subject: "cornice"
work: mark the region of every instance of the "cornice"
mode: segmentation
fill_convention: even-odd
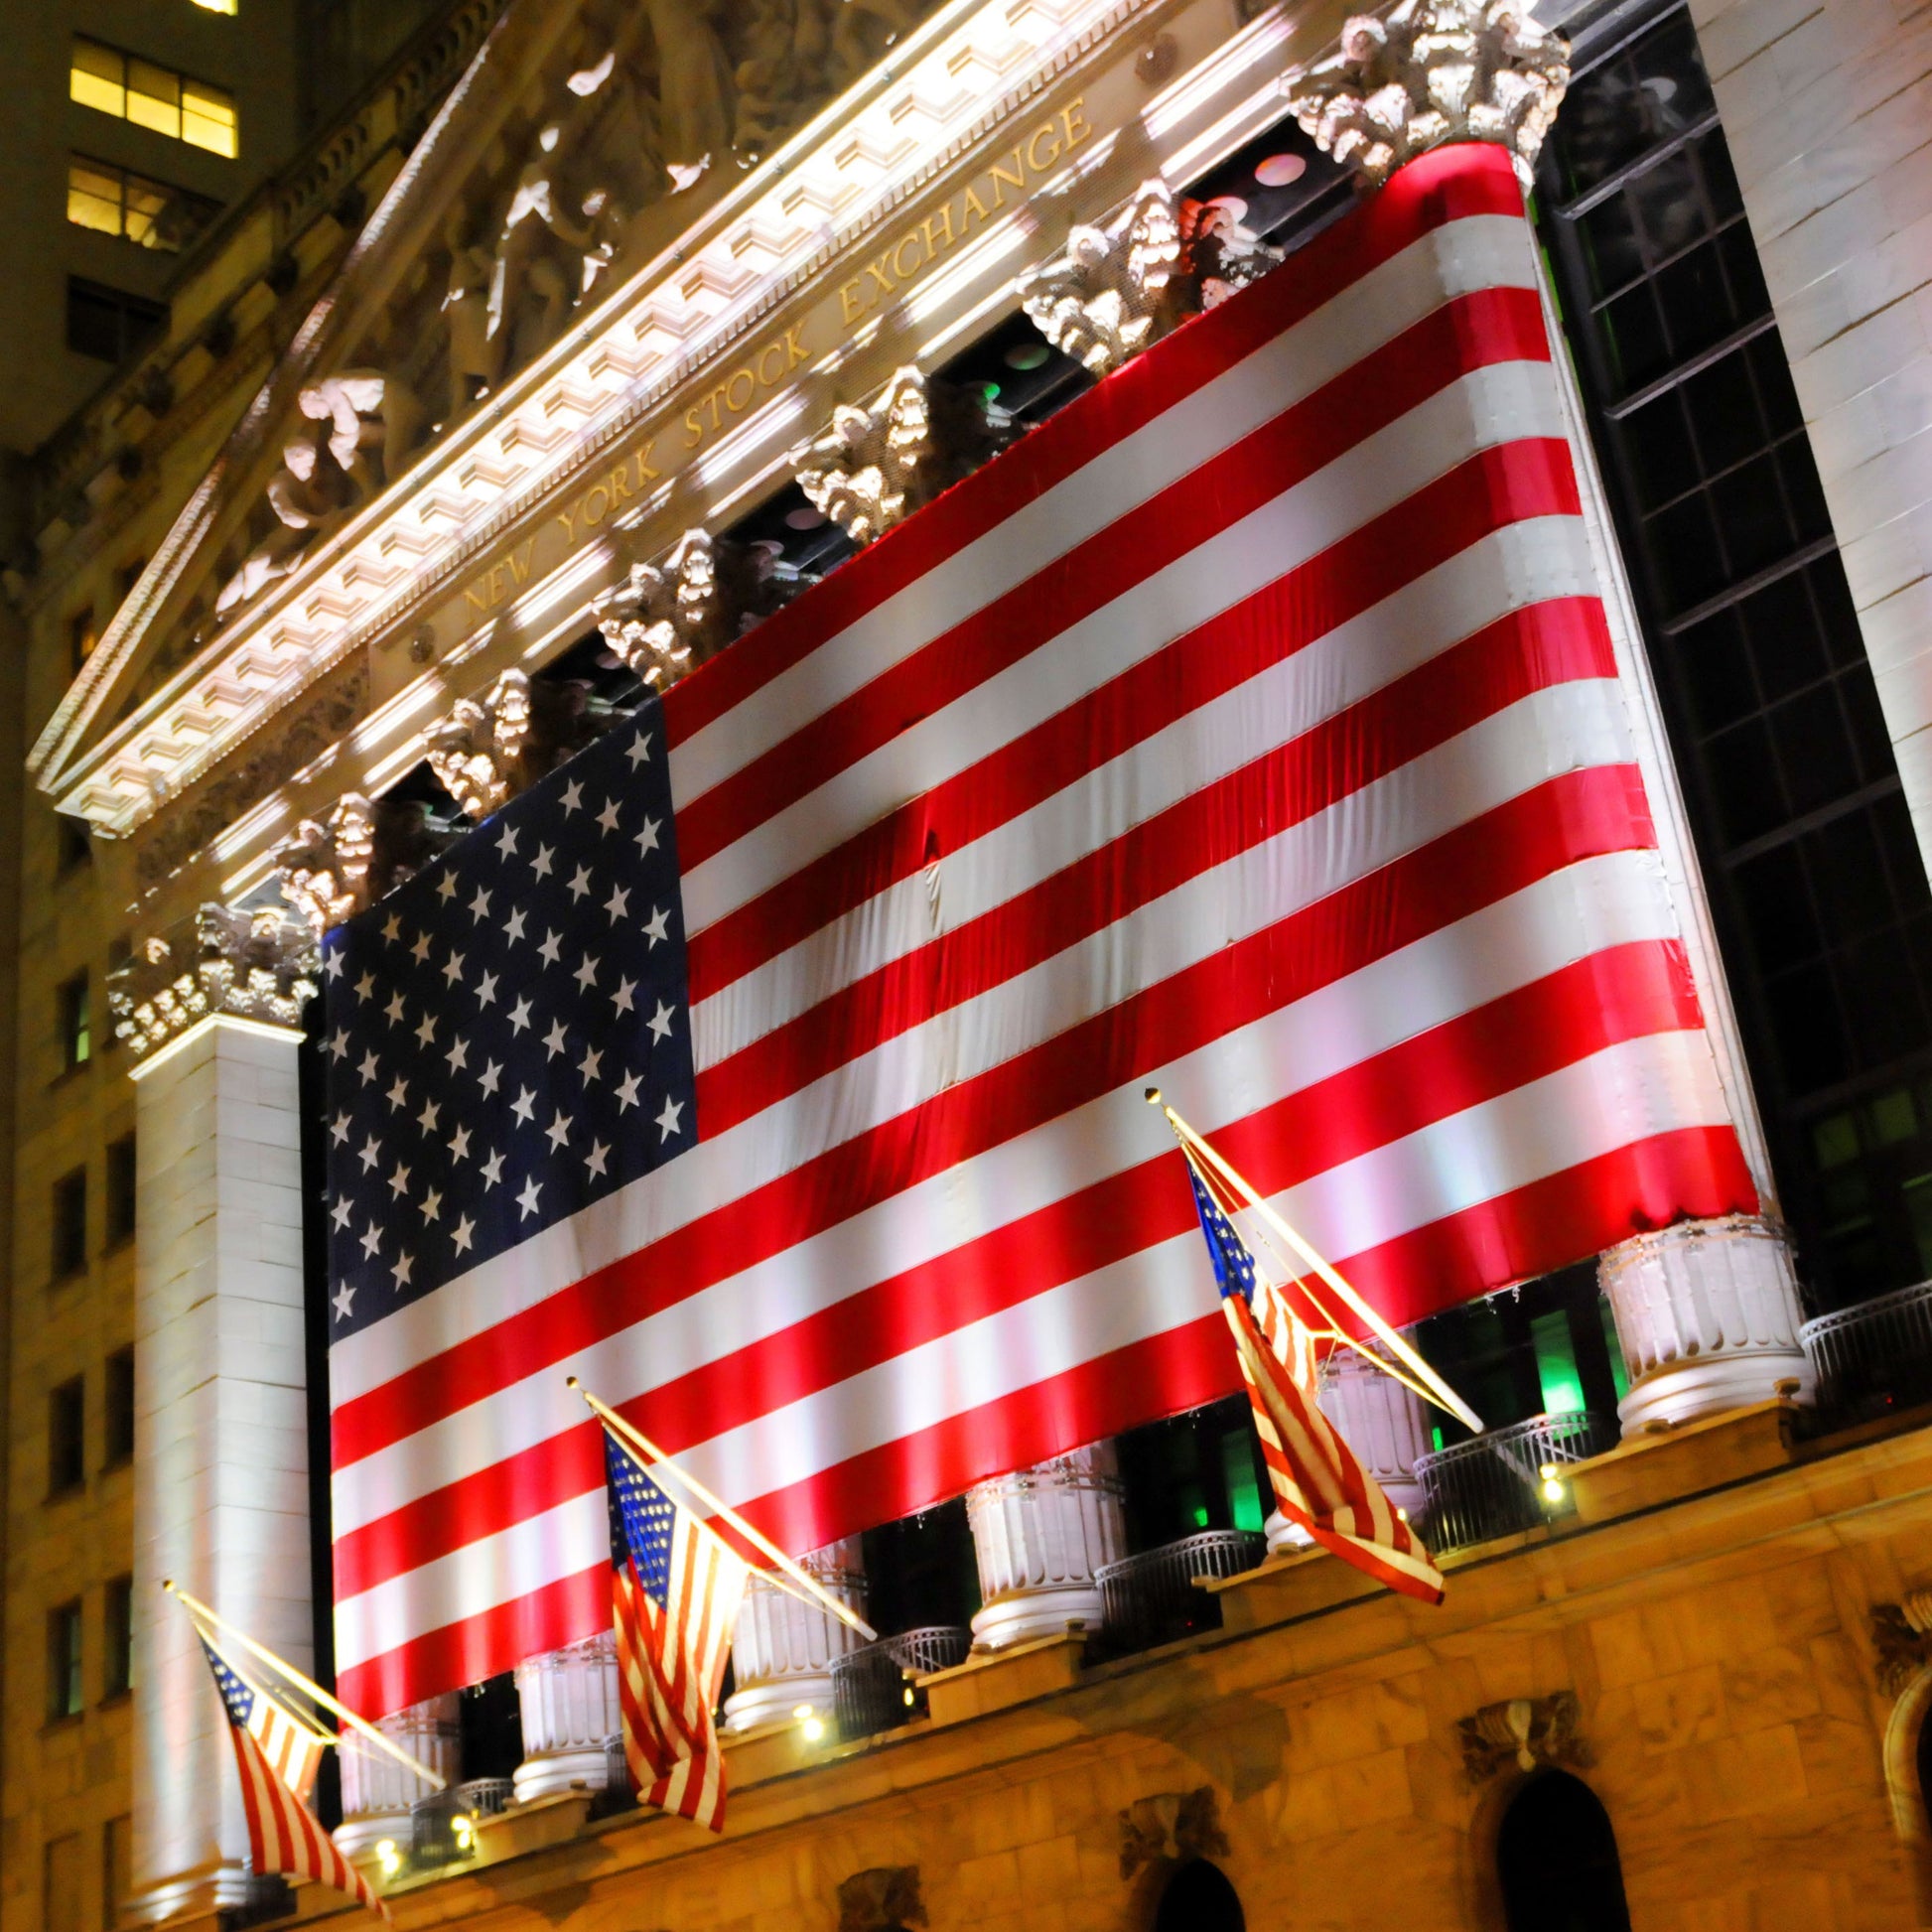
[[[375,680],[371,717],[353,728],[360,759],[338,759],[332,779],[393,782],[456,664],[474,681],[533,655],[648,543],[673,492],[734,500],[768,482],[790,446],[818,426],[790,395],[761,400],[668,480],[638,496],[620,542],[544,564],[525,596],[517,654],[491,657],[491,623],[462,628],[464,584],[484,560],[546,516],[657,420],[673,422],[692,387],[817,302],[833,304],[840,277],[900,211],[944,183],[965,181],[1020,114],[1062,95],[1104,61],[1124,74],[1142,42],[1177,29],[1190,50],[1173,79],[1139,85],[1128,120],[1101,127],[1089,150],[1041,184],[1039,206],[1017,205],[923,280],[890,325],[878,314],[816,348],[807,376],[848,396],[879,358],[870,352],[907,321],[924,339],[891,345],[898,358],[935,349],[969,321],[1015,301],[1018,279],[1040,259],[1042,221],[1094,218],[1140,181],[1152,150],[1172,167],[1209,165],[1284,111],[1283,73],[1332,41],[1340,8],[1272,9],[1243,26],[1225,0],[954,0],[697,219],[597,313],[383,494],[122,724],[55,758],[43,747],[40,783],[108,835],[127,836],[150,822],[349,657],[366,652],[393,667]],[[261,844],[294,807],[250,811],[221,844],[221,863],[262,870]],[[409,635],[436,642],[422,673],[395,676]],[[1132,160],[1109,155],[1131,133]]]

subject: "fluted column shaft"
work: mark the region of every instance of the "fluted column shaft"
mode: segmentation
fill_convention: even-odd
[[[341,1765],[344,1820],[333,1836],[346,1857],[354,1858],[384,1840],[407,1838],[413,1804],[433,1794],[434,1787],[370,1743],[352,1742],[342,1748]],[[379,1721],[377,1727],[452,1786],[462,1779],[459,1693],[448,1693],[410,1707]]]
[[[519,1803],[566,1792],[574,1787],[600,1791],[610,1783],[610,1744],[622,1733],[615,1631],[608,1631],[580,1643],[526,1659],[515,1668],[525,1754],[513,1777],[513,1797]]]
[[[1782,1229],[1756,1215],[1683,1223],[1621,1243],[1598,1258],[1599,1283],[1609,1298],[1630,1383],[1618,1411],[1626,1434],[1656,1423],[1679,1424],[1773,1398],[1781,1384],[1794,1385],[1799,1401],[1810,1401],[1816,1380],[1798,1337],[1803,1318],[1788,1240]]]
[[[1035,1466],[981,1482],[968,1492],[967,1503],[984,1604],[972,1619],[976,1649],[993,1649],[1062,1631],[1073,1619],[1097,1629],[1102,1617],[1102,1598],[1095,1572],[1126,1554],[1121,1485],[1112,1443],[1103,1441]]]
[[[782,1590],[760,1576],[750,1582],[736,1626],[733,1647],[735,1690],[724,1706],[724,1728],[739,1731],[791,1716],[800,1706],[809,1705],[822,1717],[832,1709],[832,1664],[862,1643],[857,1633],[831,1613]],[[840,1600],[863,1617],[868,1603],[861,1540],[855,1536],[800,1558],[800,1565]]]

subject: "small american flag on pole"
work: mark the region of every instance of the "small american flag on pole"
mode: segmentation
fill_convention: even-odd
[[[259,1874],[315,1880],[355,1899],[388,1919],[389,1911],[361,1873],[347,1863],[307,1805],[323,1745],[313,1732],[296,1723],[280,1706],[245,1683],[205,1635],[202,1639],[231,1727],[254,1870]]]
[[[750,1568],[712,1530],[667,1495],[627,1447],[605,1429],[612,1549],[612,1580],[625,1756],[631,1784],[642,1802],[722,1832],[726,1799],[725,1769],[713,1716]]]
[[[1398,1590],[1430,1602],[1441,1602],[1445,1584],[1430,1555],[1317,1406],[1315,1339],[1275,1287],[1260,1273],[1254,1257],[1189,1157],[1188,1170],[1194,1200],[1242,1369],[1275,1495],[1283,1513],[1338,1557]]]

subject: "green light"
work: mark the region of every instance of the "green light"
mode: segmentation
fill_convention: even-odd
[[[1559,1311],[1534,1318],[1530,1324],[1545,1412],[1552,1414],[1584,1411],[1586,1404],[1567,1311]]]

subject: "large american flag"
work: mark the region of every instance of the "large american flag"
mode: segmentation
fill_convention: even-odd
[[[628,1449],[607,1430],[606,1446],[611,1525],[613,1610],[617,1635],[624,1750],[632,1790],[646,1803],[722,1832],[727,1795],[726,1768],[713,1718],[750,1568],[690,1511],[677,1505]]]
[[[1277,1502],[1285,1515],[1329,1550],[1380,1582],[1432,1603],[1443,1600],[1443,1580],[1423,1544],[1318,1406],[1316,1341],[1281,1290],[1260,1273],[1254,1257],[1192,1160],[1186,1157],[1192,1192]]]
[[[1140,1094],[1152,1079],[1397,1323],[1592,1254],[1646,1227],[1754,1208],[1657,853],[1584,530],[1519,192],[1501,150],[1465,145],[1428,156],[1267,278],[1173,334],[477,829],[438,864],[328,942],[337,1644],[343,1694],[383,1713],[595,1632],[609,1615],[603,1449],[565,1379],[574,1370],[786,1549],[805,1550],[1239,1385],[1185,1183]]]
[[[317,1881],[357,1900],[388,1919],[390,1912],[363,1875],[345,1861],[306,1803],[322,1747],[275,1703],[247,1684],[205,1635],[202,1641],[224,1705],[236,1758],[254,1872]]]

